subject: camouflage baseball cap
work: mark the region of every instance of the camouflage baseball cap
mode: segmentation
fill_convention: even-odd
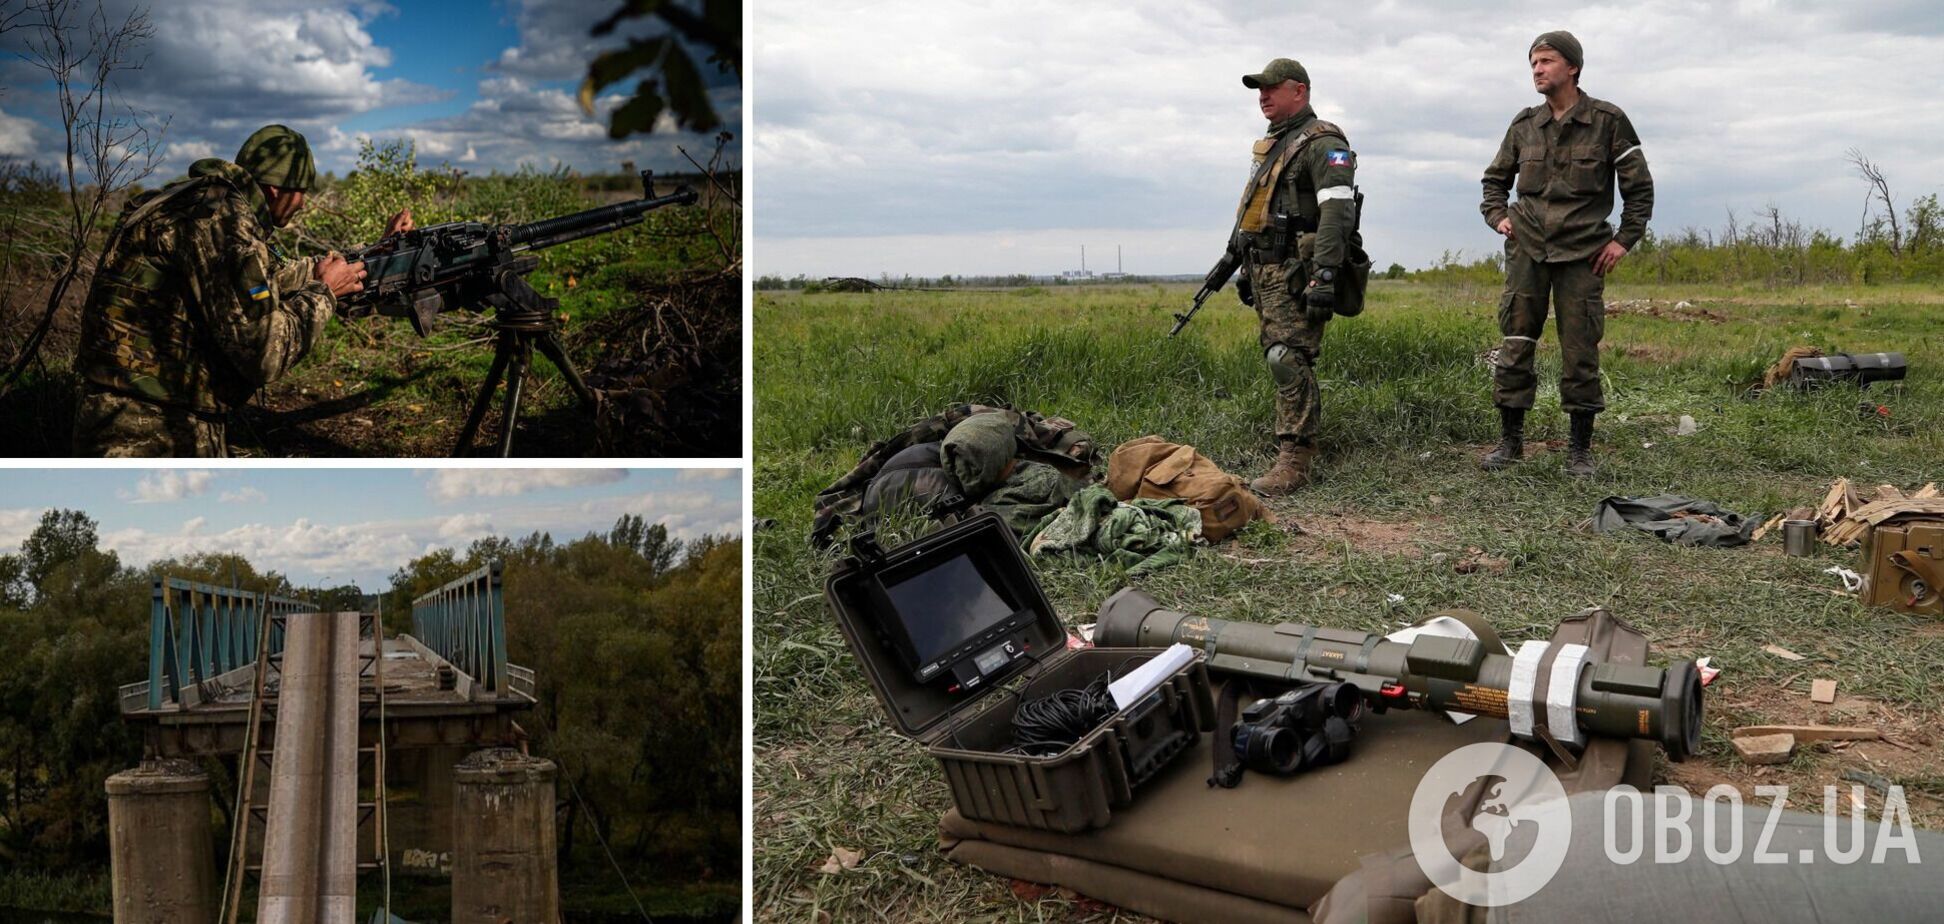
[[[307,141],[301,133],[281,124],[271,124],[259,129],[249,137],[238,151],[235,162],[259,182],[284,189],[309,191],[315,184],[316,174],[313,158]]]
[[[1542,34],[1535,39],[1528,50],[1528,61],[1533,52],[1543,46],[1552,48],[1560,54],[1570,66],[1583,69],[1583,52],[1581,44],[1569,31],[1557,30]]]
[[[1261,73],[1243,75],[1242,80],[1243,85],[1251,89],[1273,86],[1288,80],[1293,80],[1308,85],[1310,80],[1304,67],[1295,60],[1287,58],[1276,58],[1266,65]]]

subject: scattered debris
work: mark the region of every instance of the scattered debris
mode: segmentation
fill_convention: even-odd
[[[1846,591],[1854,593],[1861,589],[1863,577],[1853,570],[1837,566],[1825,569],[1822,573],[1835,575],[1841,580]]]
[[[1703,657],[1696,660],[1695,664],[1699,673],[1702,686],[1706,687],[1720,674],[1722,669],[1710,666],[1711,657]]]
[[[1731,743],[1739,756],[1747,763],[1755,765],[1779,764],[1788,761],[1793,755],[1796,741],[1793,735],[1786,733],[1751,735],[1745,734],[1739,729],[1731,739]]]
[[[1823,542],[1840,547],[1846,547],[1861,540],[1872,527],[1893,517],[1911,513],[1927,513],[1944,514],[1944,498],[1935,481],[1907,494],[1893,485],[1878,485],[1866,500],[1848,478],[1838,478],[1831,486],[1815,512]]]
[[[1512,564],[1507,559],[1487,554],[1481,549],[1474,547],[1468,547],[1465,552],[1453,566],[1455,573],[1466,574],[1481,572],[1493,574],[1503,574]]]
[[[1648,299],[1629,299],[1606,302],[1605,313],[1609,318],[1620,315],[1635,315],[1661,319],[1719,324],[1728,320],[1725,315],[1697,306],[1686,300],[1671,302]]]
[[[1810,695],[1812,701],[1824,704],[1834,704],[1836,696],[1836,681],[1827,679],[1814,679],[1812,683],[1812,687]]]
[[[1805,656],[1801,655],[1789,650],[1773,644],[1765,645],[1762,650],[1767,653],[1783,658],[1785,660],[1795,662],[1806,660]]]
[[[1844,769],[1840,775],[1840,779],[1863,784],[1870,789],[1882,794],[1887,794],[1893,784],[1888,777],[1872,772],[1854,768]]]
[[[1699,428],[1695,418],[1689,415],[1681,415],[1679,419],[1676,431],[1676,436],[1686,436],[1695,434]]]
[[[1878,740],[1881,736],[1880,731],[1873,727],[1857,726],[1803,725],[1771,725],[1767,726],[1748,726],[1735,730],[1735,736],[1789,734],[1800,742],[1837,741],[1859,741]]]
[[[818,869],[820,873],[828,875],[835,875],[847,870],[854,869],[859,863],[861,859],[861,853],[842,847],[834,846],[830,855]]]

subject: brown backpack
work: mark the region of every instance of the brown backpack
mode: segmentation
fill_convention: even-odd
[[[1142,498],[1180,498],[1202,511],[1203,535],[1210,542],[1218,542],[1256,518],[1272,519],[1260,500],[1250,492],[1239,477],[1227,473],[1190,445],[1169,443],[1157,435],[1148,435],[1116,446],[1109,459],[1107,486],[1122,502]]]

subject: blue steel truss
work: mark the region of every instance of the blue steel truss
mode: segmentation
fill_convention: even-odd
[[[413,635],[430,650],[453,665],[455,669],[471,678],[475,685],[493,698],[504,697],[510,692],[505,637],[501,563],[494,562],[416,599],[413,605]]]
[[[309,602],[163,577],[153,582],[147,708],[158,711],[166,704],[180,704],[183,687],[209,682],[234,669],[253,666],[258,657],[261,614],[267,610],[273,617],[316,610]],[[283,626],[273,618],[267,642],[271,655],[282,651]]]

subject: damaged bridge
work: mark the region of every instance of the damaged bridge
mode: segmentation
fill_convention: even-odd
[[[554,841],[554,765],[524,753],[525,734],[514,719],[534,704],[534,674],[506,660],[501,567],[495,562],[414,601],[411,634],[387,638],[379,613],[321,612],[307,602],[167,578],[153,582],[148,677],[120,688],[121,714],[144,735],[144,762],[108,780],[113,900],[117,921],[288,924],[353,921],[361,876],[381,893],[367,904],[388,914],[393,874],[451,876],[452,922],[557,921],[559,910]],[[228,772],[226,865],[218,870],[211,829],[212,760]]]

